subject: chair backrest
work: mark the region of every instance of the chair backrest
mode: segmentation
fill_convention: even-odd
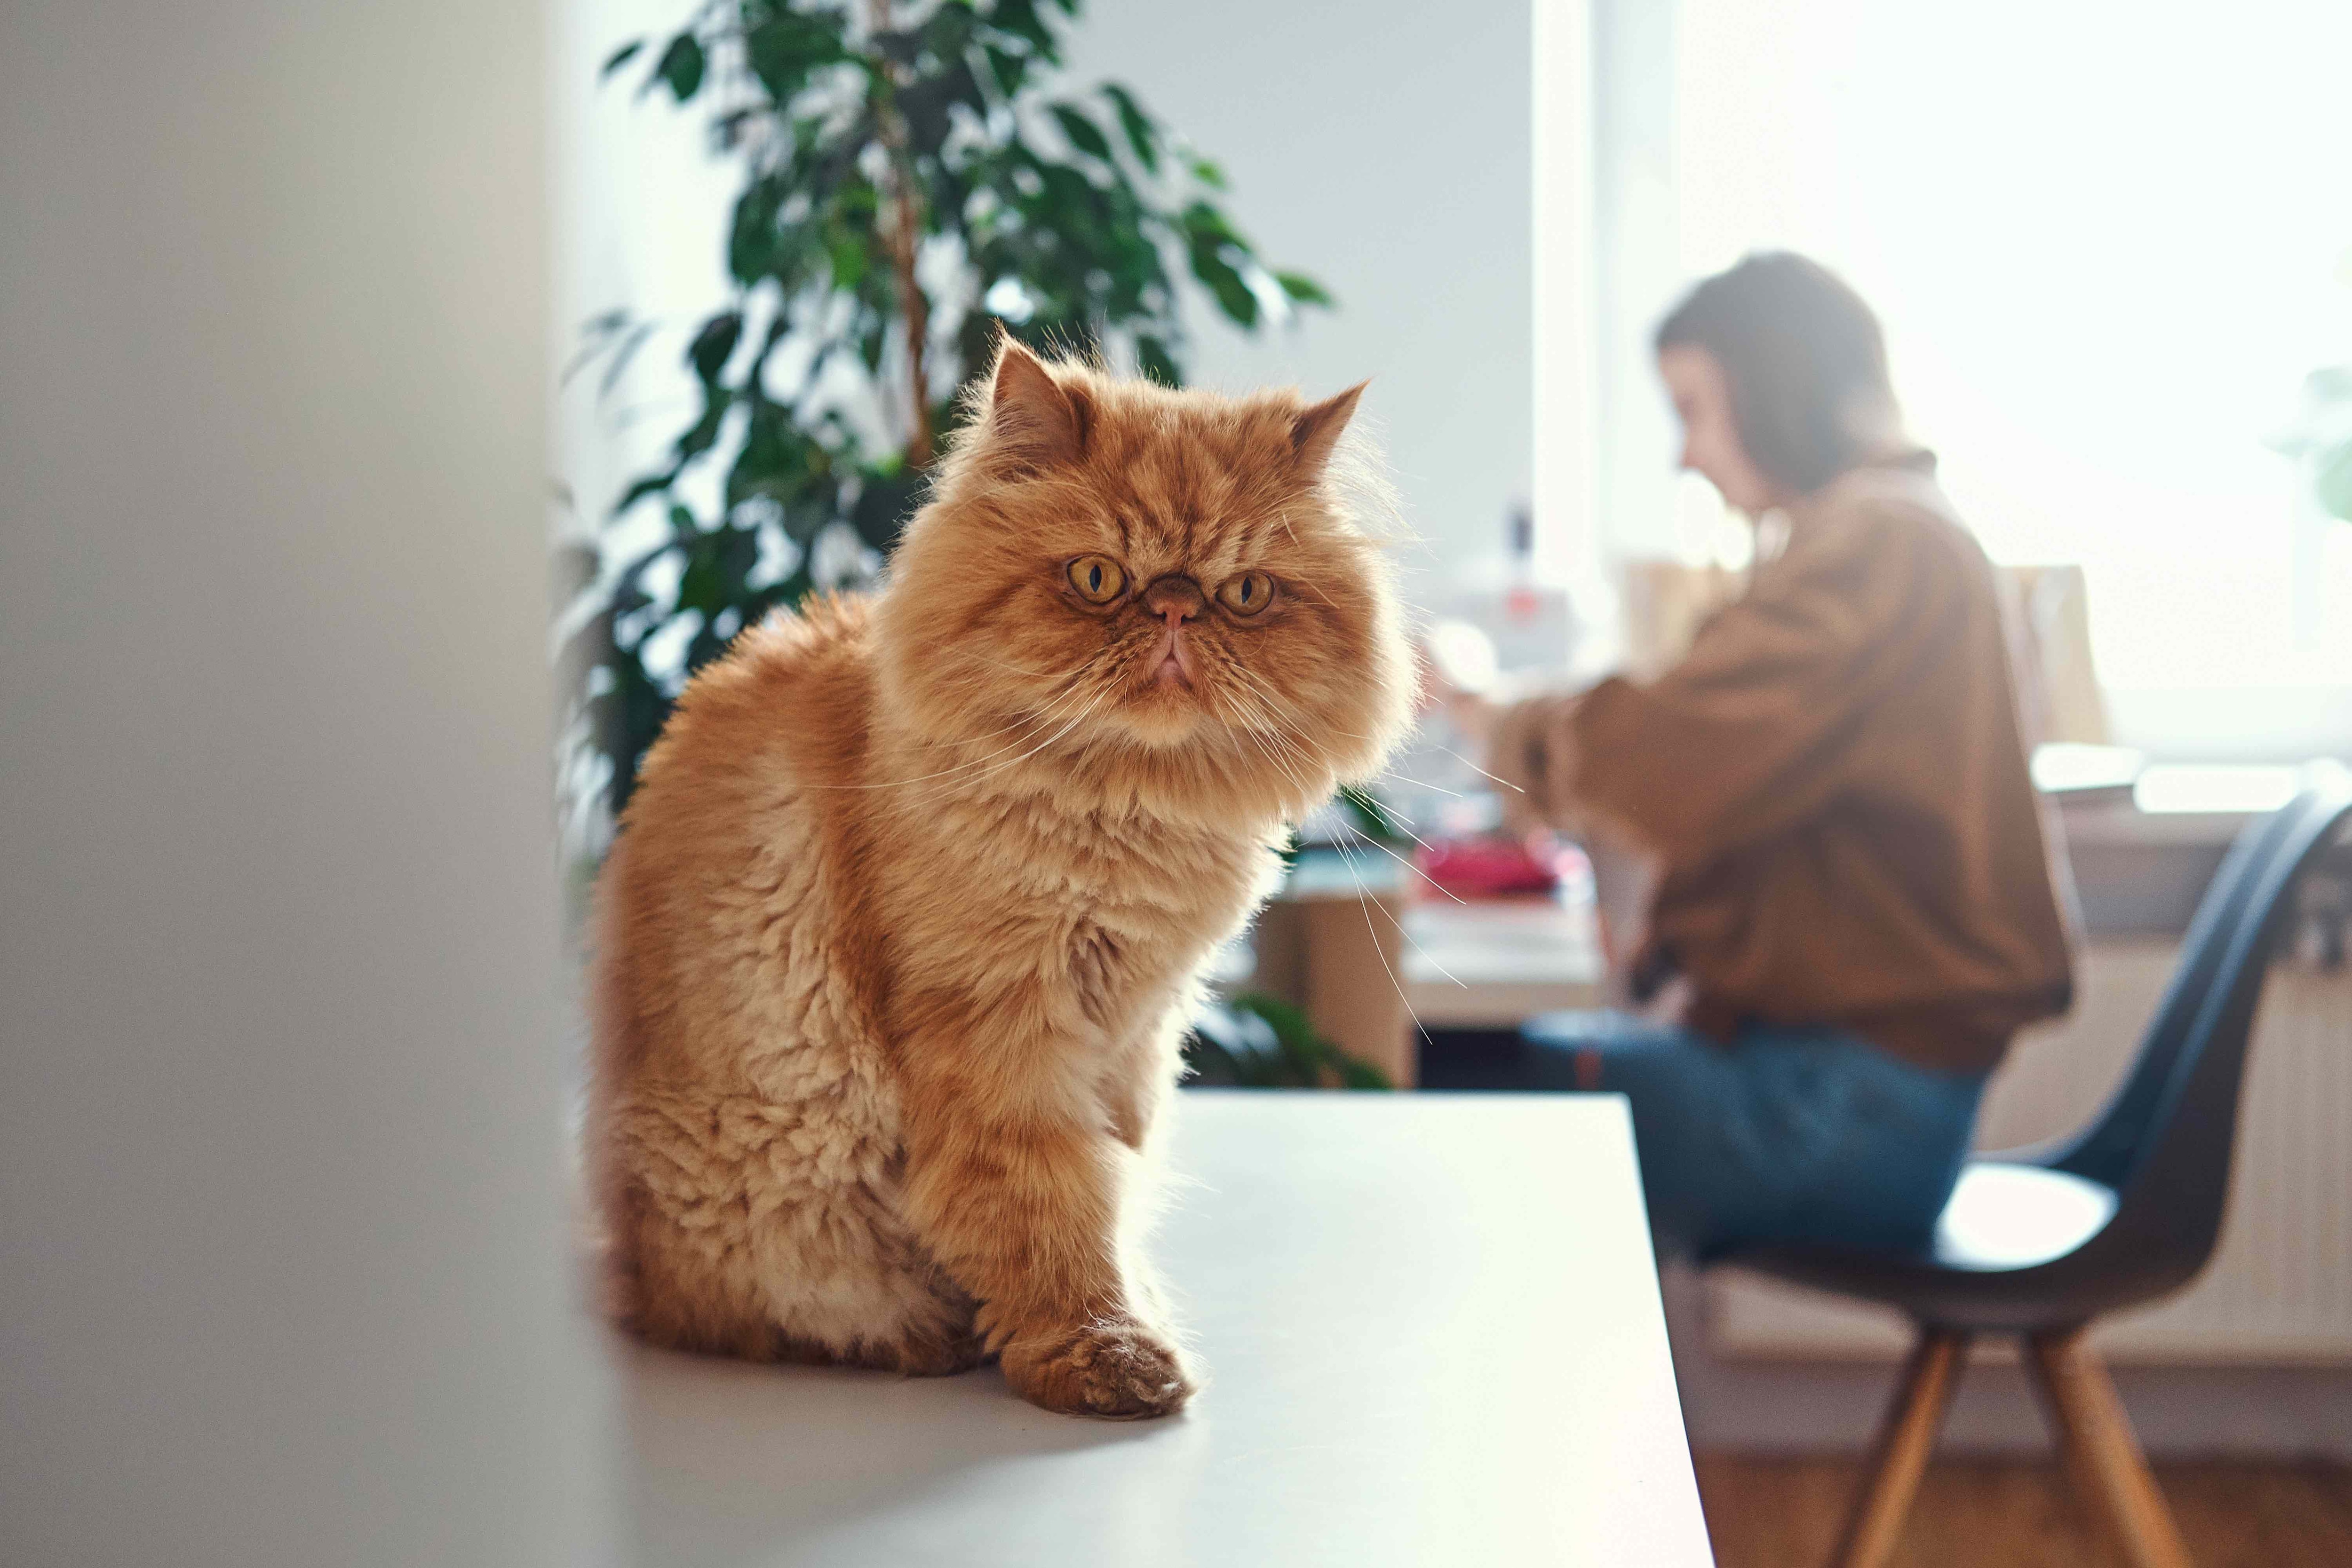
[[[2285,808],[2253,821],[2240,833],[2204,893],[2184,936],[2177,964],[2128,1071],[2093,1122],[2039,1163],[2119,1188],[2146,1148],[2149,1123],[2212,988],[2214,979],[2264,867],[2292,831],[2304,801],[2300,795]]]
[[[2216,1239],[2227,1194],[2240,1094],[2251,1031],[2273,950],[2292,918],[2301,877],[2352,813],[2352,780],[2339,775],[2316,785],[2242,834],[2203,900],[2184,942],[2180,963],[2127,1077],[2105,1110],[2083,1134],[2047,1164],[2117,1188],[2120,1202],[2105,1240],[2141,1250],[2145,1267],[2184,1276],[2202,1267]]]

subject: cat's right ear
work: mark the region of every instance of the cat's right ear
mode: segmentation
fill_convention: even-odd
[[[1326,468],[1369,383],[1368,380],[1301,411],[1293,417],[1291,437],[1301,472],[1310,480],[1319,476]]]
[[[1039,472],[1076,461],[1084,451],[1091,409],[1084,392],[1062,386],[1036,356],[1008,333],[1002,339],[988,392],[989,425],[982,453],[989,468],[1007,478]]]

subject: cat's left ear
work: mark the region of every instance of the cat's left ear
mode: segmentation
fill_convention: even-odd
[[[986,395],[989,412],[984,450],[989,465],[1006,478],[1036,473],[1078,460],[1085,446],[1091,408],[1084,391],[1065,385],[1027,349],[1008,333],[1003,337]]]
[[[1293,415],[1291,436],[1302,475],[1310,480],[1319,477],[1350,420],[1369,382],[1363,382]]]

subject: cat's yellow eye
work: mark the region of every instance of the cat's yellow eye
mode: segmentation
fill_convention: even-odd
[[[1230,612],[1242,616],[1254,616],[1267,608],[1274,599],[1274,581],[1266,573],[1253,571],[1244,573],[1226,581],[1218,590],[1218,599]]]
[[[1067,579],[1075,591],[1089,603],[1105,604],[1119,597],[1126,586],[1126,576],[1121,567],[1106,556],[1091,555],[1074,559],[1066,569]]]

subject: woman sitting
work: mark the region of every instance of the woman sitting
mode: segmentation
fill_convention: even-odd
[[[1703,1257],[1778,1239],[1902,1249],[1926,1244],[1968,1149],[1982,1087],[2019,1028],[2070,1005],[2071,945],[2012,680],[2011,625],[1994,570],[1935,482],[1933,456],[1903,437],[1877,321],[1855,293],[1814,262],[1777,253],[1756,256],[1698,286],[1656,331],[1657,363],[1685,433],[1681,460],[1761,528],[1748,591],[1705,623],[1685,659],[1649,685],[1611,678],[1587,691],[1493,708],[1454,694],[1453,710],[1489,737],[1490,764],[1521,810],[1561,829],[1631,841],[1659,870],[1633,973],[1637,996],[1676,998],[1646,1013],[1554,1014],[1528,1026],[1522,1052],[1485,1086],[1616,1091],[1630,1097],[1654,1226],[1663,1245]]]

